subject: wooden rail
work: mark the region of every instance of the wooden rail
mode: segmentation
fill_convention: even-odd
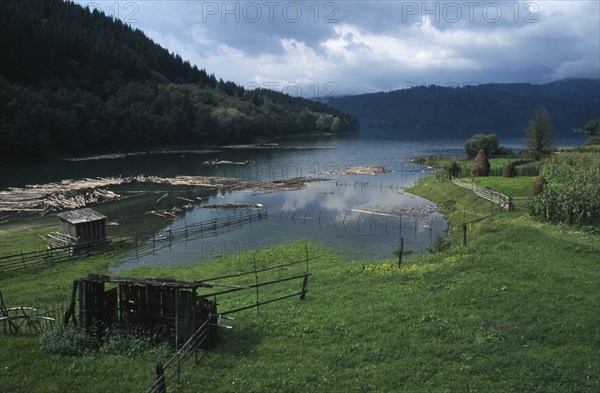
[[[452,176],[451,181],[458,186],[465,188],[470,189],[478,196],[494,203],[506,210],[511,210],[514,208],[511,197],[505,195],[501,193],[490,190],[489,189],[477,186],[474,182],[467,179],[456,178]]]
[[[203,221],[174,230],[169,229],[162,231],[157,234],[155,230],[139,231],[133,233],[107,238],[107,242],[94,242],[79,244],[77,255],[72,252],[73,246],[69,244],[60,244],[58,240],[54,242],[46,249],[8,255],[0,256],[0,274],[44,266],[50,266],[57,263],[75,259],[92,254],[131,248],[132,253],[128,256],[121,257],[121,261],[134,260],[154,253],[158,250],[169,247],[175,244],[215,236],[238,229],[257,221],[267,220],[267,212],[258,212],[253,214],[229,215],[221,218]],[[56,234],[52,235],[57,239]]]
[[[216,306],[205,321],[163,366],[161,362],[157,363],[155,368],[156,374],[156,380],[146,393],[167,393],[167,385],[172,386],[175,382],[178,386],[181,381],[181,369],[185,362],[194,355],[196,365],[201,357],[207,352],[203,351],[203,344],[210,339],[209,329],[213,327],[232,329],[233,326],[221,325],[221,319],[234,320],[227,315],[254,308],[258,311],[260,306],[298,296],[303,301],[308,290],[309,262],[320,259],[319,255],[309,257],[307,244],[305,246],[306,257],[303,259],[258,269],[255,261],[254,270],[190,282],[179,282],[184,287],[210,287],[214,285],[218,286],[215,281],[255,274],[255,285],[239,285],[221,284],[229,287],[229,289],[218,292],[200,294],[199,297],[212,298],[217,303],[217,295],[222,295],[234,292],[256,289],[256,301],[246,305],[229,310],[216,312]],[[299,281],[303,279],[300,291],[287,292],[281,296],[264,299],[259,299],[259,288],[290,281]],[[304,265],[304,273],[262,282],[259,283],[258,273],[281,269],[286,271],[291,265]],[[155,279],[142,279],[142,281],[156,285]],[[122,282],[125,278],[113,277],[113,281]],[[164,284],[174,284],[170,280]]]

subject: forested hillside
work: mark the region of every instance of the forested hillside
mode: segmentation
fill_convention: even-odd
[[[296,133],[324,132],[341,133],[358,131],[358,120],[323,104],[262,89],[249,91],[232,82],[225,82],[164,49],[145,36],[142,32],[103,14],[62,0],[0,1],[0,158],[6,160],[48,156],[78,155],[102,151],[141,149],[159,146],[186,146],[215,145],[265,140]]]
[[[567,79],[542,85],[521,83],[505,84],[485,84],[473,86],[452,87],[432,85],[428,86],[416,86],[406,89],[345,97],[331,101],[332,105],[359,118],[362,126],[381,127],[395,127],[399,132],[419,130],[421,135],[445,135],[451,130],[454,136],[468,136],[480,132],[494,132],[503,136],[512,136],[521,135],[534,111],[540,107],[545,107],[551,115],[555,135],[573,135],[573,130],[579,128],[588,120],[600,115],[600,81],[589,79]]]

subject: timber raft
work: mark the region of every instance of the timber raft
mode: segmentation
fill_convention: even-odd
[[[0,191],[0,212],[19,212],[38,213],[42,215],[67,209],[77,209],[92,204],[121,199],[120,195],[105,188],[118,185],[149,183],[176,186],[190,186],[216,190],[268,192],[298,190],[306,187],[307,183],[328,180],[323,178],[313,178],[303,177],[265,182],[245,182],[234,178],[222,177],[192,176],[177,176],[172,178],[166,177],[137,175],[139,176],[98,178],[87,178],[79,180],[56,182],[43,185],[29,185],[22,188],[10,188],[6,191]]]

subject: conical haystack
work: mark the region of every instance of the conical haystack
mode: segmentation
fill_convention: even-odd
[[[532,194],[533,196],[537,196],[538,194],[542,193],[545,187],[546,182],[545,178],[541,175],[538,175],[535,180],[532,189]]]
[[[513,164],[509,161],[507,161],[504,166],[503,169],[503,177],[507,177],[510,178],[514,177],[515,173],[515,169]]]
[[[476,157],[471,166],[470,171],[471,176],[477,177],[480,176],[488,176],[490,171],[490,164],[486,157],[485,153],[483,149],[480,149]]]

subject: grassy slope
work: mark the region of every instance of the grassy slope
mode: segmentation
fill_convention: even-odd
[[[51,218],[39,219],[30,220],[24,223],[0,225],[0,256],[12,255],[22,252],[26,253],[43,249],[48,245],[39,235],[46,235],[51,232],[56,232],[58,228],[56,216]]]
[[[197,367],[190,363],[184,367],[180,392],[195,392],[204,386],[215,392],[305,391],[326,392],[418,391],[439,392],[596,392],[600,387],[600,360],[597,354],[600,344],[600,303],[599,238],[569,228],[536,223],[522,212],[500,214],[472,227],[467,248],[455,238],[451,250],[409,260],[415,267],[400,272],[385,267],[367,273],[360,262],[341,261],[329,253],[312,265],[307,301],[292,299],[262,307],[258,317],[253,311],[241,312],[232,323],[236,329],[224,333],[216,349],[208,353]],[[59,357],[42,352],[32,337],[0,337],[3,353],[15,356],[0,356],[0,378],[5,392],[142,391],[153,381],[152,369],[158,353],[150,351],[131,356],[92,354],[79,357]],[[90,272],[106,272],[107,257],[58,266],[33,273],[1,277],[0,286],[9,305],[28,305],[33,302],[47,303],[68,296],[71,281]],[[469,192],[447,183],[435,183],[425,180],[411,191],[450,207],[449,217],[487,215],[487,206]],[[251,257],[237,256],[199,266],[132,271],[139,276],[206,277],[222,271],[237,271],[251,269]],[[303,255],[304,244],[294,244],[262,252],[257,260]],[[225,310],[243,300],[223,300],[219,306]]]
[[[489,177],[480,177],[474,178],[475,183],[481,187],[485,187],[512,197],[529,197],[536,177],[525,176],[519,177],[507,178],[496,176],[491,176]]]
[[[488,216],[491,212],[491,205],[475,195],[472,190],[459,187],[448,181],[437,182],[432,175],[431,177],[419,179],[418,186],[406,190],[419,195],[424,196],[439,205],[443,212],[445,217],[453,224],[457,224]]]

